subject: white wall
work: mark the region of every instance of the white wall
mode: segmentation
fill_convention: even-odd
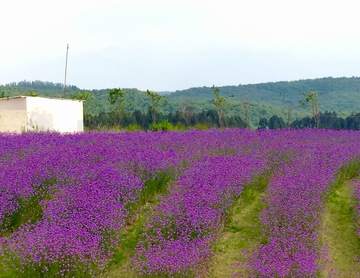
[[[0,99],[0,110],[26,110],[26,97],[18,97],[14,98],[6,98]]]
[[[27,125],[26,98],[18,97],[20,98],[2,99],[0,101],[0,132],[14,132],[19,133],[26,130]]]
[[[83,102],[76,100],[56,99],[52,99],[36,97],[28,97],[26,102],[27,106],[28,126],[28,130],[48,131],[67,132],[81,132],[84,130],[83,121]]]
[[[26,110],[0,110],[0,132],[4,132],[19,133],[23,131],[25,131],[27,124],[27,115]]]
[[[46,131],[69,132],[81,132],[84,130],[83,121],[83,102],[77,100],[55,99],[36,97],[14,97],[16,98],[0,99],[0,132],[11,132],[34,131]]]

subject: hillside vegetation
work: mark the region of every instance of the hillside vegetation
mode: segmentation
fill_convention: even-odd
[[[283,82],[276,82],[219,87],[220,93],[226,100],[225,115],[239,115],[244,119],[244,105],[247,105],[249,121],[252,126],[257,126],[261,118],[269,118],[275,115],[286,119],[291,109],[291,121],[311,114],[308,109],[303,109],[299,103],[307,92],[314,91],[318,93],[318,101],[320,112],[330,111],[336,112],[338,116],[346,117],[351,114],[357,114],[360,110],[360,104],[357,100],[360,90],[360,77],[344,78],[329,78],[325,78]],[[214,96],[211,87],[198,87],[174,92],[164,95],[165,105],[159,107],[161,114],[175,113],[180,110],[190,110],[197,113],[215,108],[211,101]],[[0,93],[4,96],[35,94],[48,97],[64,97],[63,92],[62,84],[49,82],[35,81],[22,81],[22,82],[0,85]],[[68,98],[77,93],[89,92],[93,97],[93,105],[89,106],[90,114],[96,115],[110,111],[110,106],[108,100],[110,89],[93,90],[89,91],[81,89],[75,86],[68,86],[65,97]],[[126,104],[126,110],[130,112],[137,110],[146,113],[151,102],[146,92],[135,89],[124,88]]]
[[[294,109],[300,109],[299,103],[302,93],[306,93],[310,91],[315,91],[319,93],[319,100],[322,111],[338,111],[357,112],[360,108],[360,104],[357,100],[360,89],[360,77],[344,78],[333,78],[329,77],[327,78],[302,80],[286,82],[271,82],[267,83],[220,87],[222,94],[228,97],[233,96],[234,99],[243,100],[277,106],[283,106],[283,100],[287,103],[293,106]],[[210,87],[202,87],[200,88],[193,88],[182,91],[177,91],[171,95],[171,97],[180,99],[187,95],[189,97],[201,100],[209,100],[212,96]]]

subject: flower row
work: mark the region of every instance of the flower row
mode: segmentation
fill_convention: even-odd
[[[228,209],[231,205],[235,197],[240,195],[244,185],[249,183],[254,174],[262,170],[262,162],[257,159],[256,154],[225,157],[206,157],[189,167],[185,171],[175,183],[176,185],[170,194],[162,198],[161,203],[156,207],[143,236],[143,241],[139,243],[134,261],[140,274],[155,275],[188,275],[199,270],[204,262],[211,256],[211,246],[219,235],[221,224]]]
[[[322,267],[317,264],[320,258],[318,230],[326,195],[337,171],[353,157],[360,153],[358,146],[354,144],[355,134],[338,133],[331,131],[322,133],[308,133],[308,138],[293,148],[296,154],[290,161],[281,165],[273,175],[269,185],[265,199],[266,208],[261,215],[263,233],[267,241],[255,252],[253,260],[250,264],[254,271],[256,277],[315,277]]]

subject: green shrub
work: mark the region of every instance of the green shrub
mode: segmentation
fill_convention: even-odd
[[[127,131],[140,131],[142,129],[140,125],[136,124],[130,124],[132,125],[128,125],[125,129]]]
[[[166,120],[159,123],[154,123],[149,126],[148,130],[153,131],[162,131],[160,130],[166,131],[175,130],[175,127],[167,120]]]

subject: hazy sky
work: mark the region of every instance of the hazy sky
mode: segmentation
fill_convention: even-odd
[[[327,77],[360,76],[360,29],[359,2],[355,0],[304,0],[300,1],[282,0],[120,0],[89,0],[85,1],[63,0],[12,0],[1,3],[0,84],[25,80],[38,80],[64,83],[66,45],[69,44],[67,83],[85,89],[95,89],[116,87],[160,91],[172,91],[201,86],[218,86]]]

